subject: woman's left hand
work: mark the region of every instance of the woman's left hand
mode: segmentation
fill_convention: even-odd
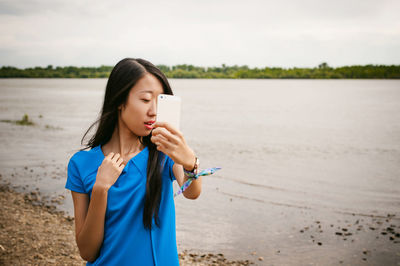
[[[157,122],[152,125],[153,127],[151,141],[156,144],[158,150],[169,156],[175,163],[180,164],[187,170],[190,171],[194,168],[195,160],[195,155],[192,149],[187,145],[183,135],[180,131],[167,122]]]

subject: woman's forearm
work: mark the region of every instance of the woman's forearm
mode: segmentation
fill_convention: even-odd
[[[93,261],[97,258],[103,241],[104,233],[104,224],[107,202],[108,188],[95,184],[92,190],[92,194],[84,224],[77,238],[77,244],[82,258],[88,261]]]
[[[202,178],[201,176],[197,179],[192,181],[190,185],[183,193],[184,197],[190,199],[194,199],[198,198],[201,192],[202,182]],[[175,176],[176,181],[178,182],[179,186],[182,186],[188,179],[188,178],[184,173],[183,166],[179,164],[175,163],[173,166],[173,172]]]
[[[198,179],[192,181],[192,182],[188,188],[183,192],[184,196],[189,199],[197,199],[200,195],[201,193],[202,181],[200,176]],[[188,177],[185,176],[183,181],[182,184],[188,180]]]

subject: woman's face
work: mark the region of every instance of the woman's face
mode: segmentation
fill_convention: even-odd
[[[148,136],[151,132],[152,128],[149,124],[155,123],[156,117],[157,96],[163,92],[163,87],[161,82],[153,75],[147,72],[131,89],[128,95],[125,107],[121,105],[121,109],[120,118],[127,128],[134,134],[138,136]]]

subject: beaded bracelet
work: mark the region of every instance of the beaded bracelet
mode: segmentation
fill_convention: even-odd
[[[197,174],[191,173],[187,175],[189,176],[188,180],[184,183],[176,193],[174,193],[174,197],[175,197],[181,194],[189,187],[193,180],[194,179],[196,179],[201,176],[205,176],[213,174],[217,171],[221,169],[220,167],[216,167],[212,168],[208,168],[204,170]],[[192,176],[191,176],[188,175],[193,174]]]

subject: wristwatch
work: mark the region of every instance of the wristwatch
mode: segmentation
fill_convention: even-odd
[[[199,160],[196,156],[195,158],[195,163],[193,169],[194,170],[188,171],[184,168],[183,167],[184,171],[184,172],[186,176],[191,177],[197,179],[196,175],[198,174],[199,164]]]

